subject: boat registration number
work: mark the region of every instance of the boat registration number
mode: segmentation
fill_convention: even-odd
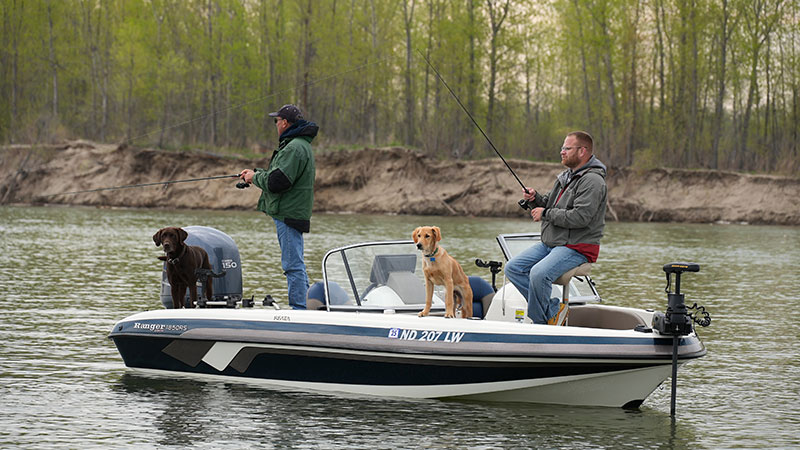
[[[465,334],[464,332],[443,331],[431,330],[410,330],[395,328],[389,329],[388,338],[394,339],[409,340],[431,342],[445,342],[456,343],[461,341]]]

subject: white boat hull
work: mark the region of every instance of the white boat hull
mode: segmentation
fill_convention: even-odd
[[[412,398],[457,398],[493,401],[624,407],[636,407],[671,373],[671,337],[628,330],[612,330],[550,326],[392,314],[362,314],[306,311],[236,310],[163,310],[137,314],[118,322],[110,335],[130,368],[238,379],[294,389]],[[703,345],[694,335],[680,338],[680,363],[706,354]]]

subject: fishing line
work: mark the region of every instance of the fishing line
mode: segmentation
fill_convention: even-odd
[[[50,197],[58,195],[66,195],[95,192],[111,190],[118,190],[122,189],[143,187],[159,185],[166,185],[180,183],[191,182],[227,178],[238,178],[240,174],[234,174],[232,175],[225,175],[206,177],[189,179],[175,180],[128,185],[119,186],[84,190],[44,195],[39,197]]]
[[[445,86],[457,102],[462,109],[467,115],[478,129],[494,151],[500,158],[519,184],[522,186],[525,193],[529,192],[527,188],[497,149],[490,139],[477,122],[472,115],[463,104],[459,98],[450,87],[439,72],[422,52],[418,50],[418,52],[426,62],[433,70],[438,78]]]
[[[315,80],[302,84],[297,85],[265,95],[261,97],[250,100],[215,111],[166,127],[136,136],[122,141],[123,143],[128,144],[148,136],[170,130],[229,111],[240,108],[253,103],[257,103],[304,86],[310,86],[365,68],[396,57],[394,54],[386,57],[349,69]]]
[[[370,62],[303,84],[294,86],[257,98],[238,104],[234,105],[163,128],[136,136],[122,141],[124,143],[130,143],[148,136],[173,129],[216,115],[254,103],[262,101],[293,90],[303,86],[311,86],[331,79],[349,73],[371,66],[395,57],[394,54],[386,57]],[[239,174],[225,175],[188,179],[146,183],[93,189],[84,190],[53,194],[44,195],[39,197],[44,198],[60,195],[67,195],[133,188],[161,185],[166,185],[180,183],[201,181],[226,178],[238,178]],[[239,183],[236,188],[242,188],[247,187]]]

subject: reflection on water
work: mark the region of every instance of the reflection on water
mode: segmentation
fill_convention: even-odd
[[[432,400],[407,400],[339,395],[322,395],[252,387],[242,383],[232,384],[129,374],[123,374],[111,389],[125,398],[133,410],[144,408],[151,413],[151,426],[157,429],[160,445],[183,445],[200,440],[214,447],[226,445],[226,441],[256,443],[278,447],[413,448],[469,447],[588,448],[603,447],[615,442],[627,448],[658,447],[671,442],[678,448],[687,446],[698,438],[692,425],[673,429],[668,415],[650,410],[631,411],[603,408],[577,408],[506,403],[443,402]],[[236,405],[236,414],[232,416],[228,410],[231,404]],[[229,428],[222,437],[218,433],[220,428]],[[188,424],[185,414],[192,418]]]
[[[666,304],[664,263],[679,260],[699,262],[702,272],[683,276],[681,285],[689,303],[699,302],[711,312],[713,325],[700,331],[709,354],[683,367],[679,375],[678,417],[673,428],[669,416],[669,388],[656,390],[638,412],[614,409],[374,398],[294,392],[245,384],[147,375],[127,371],[107,334],[114,322],[136,311],[159,308],[160,248],[153,246],[152,233],[164,226],[207,225],[224,231],[236,241],[242,258],[245,296],[285,298],[286,285],[281,273],[273,225],[261,213],[0,207],[0,307],[3,311],[0,327],[0,446],[139,447],[143,445],[220,448],[344,447],[348,448],[471,447],[591,448],[788,447],[800,445],[794,434],[800,421],[797,403],[798,371],[800,233],[799,228],[668,224],[609,224],[593,276],[606,303],[663,310]],[[408,238],[417,225],[441,226],[447,251],[462,263],[467,273],[490,279],[489,272],[473,265],[474,258],[501,260],[494,236],[538,228],[526,220],[395,216],[317,215],[305,243],[311,282],[321,280],[320,262],[327,249],[351,242]]]

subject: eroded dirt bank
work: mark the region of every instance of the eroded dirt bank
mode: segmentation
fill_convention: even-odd
[[[219,209],[254,209],[259,193],[257,188],[235,189],[235,178],[67,195],[57,195],[67,192],[133,184],[234,174],[247,167],[266,167],[268,159],[244,159],[201,153],[128,148],[78,141],[46,147],[12,146],[0,148],[0,204],[63,204],[154,208]],[[337,212],[524,217],[524,213],[516,204],[522,190],[497,157],[474,161],[440,161],[411,150],[396,148],[383,148],[317,153],[316,212]],[[627,221],[724,222],[760,224],[800,225],[800,178],[741,174],[721,171],[660,169],[645,171],[611,168],[608,175],[609,195],[608,219]],[[564,168],[559,164],[509,160],[510,164],[526,184],[539,190],[548,190],[557,174]]]

